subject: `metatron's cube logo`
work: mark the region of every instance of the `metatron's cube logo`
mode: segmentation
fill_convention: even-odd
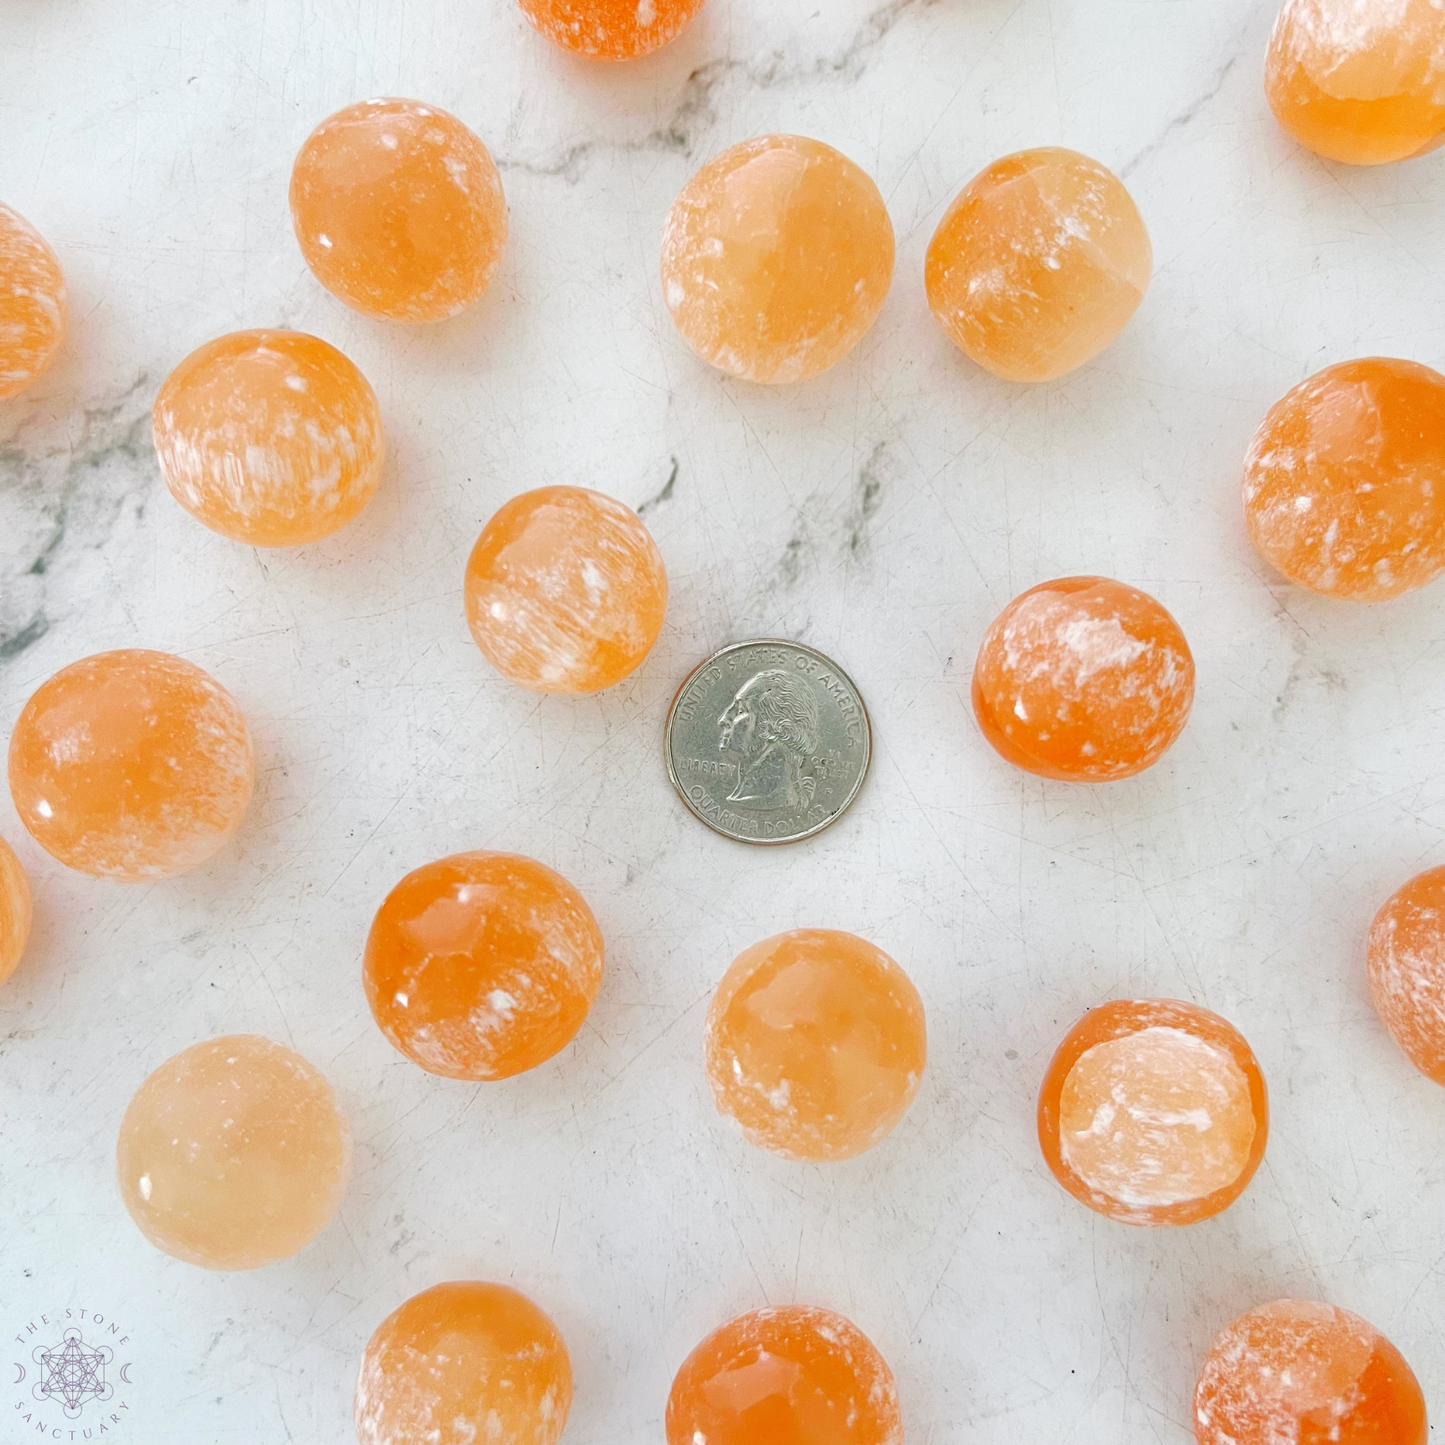
[[[108,1401],[115,1391],[105,1377],[105,1369],[114,1359],[113,1349],[103,1344],[88,1349],[78,1328],[66,1329],[58,1348],[36,1347],[32,1359],[40,1367],[41,1377],[33,1387],[35,1398],[61,1404],[67,1419],[79,1419],[86,1401]]]

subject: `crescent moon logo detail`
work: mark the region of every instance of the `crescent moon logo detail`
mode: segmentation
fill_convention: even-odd
[[[24,1381],[26,1373],[24,1366],[18,1362],[14,1365],[18,1372],[14,1383],[18,1384]]]
[[[132,1383],[127,1373],[131,1366],[131,1362],[128,1362],[122,1366],[119,1372],[119,1376],[122,1381],[127,1384]]]

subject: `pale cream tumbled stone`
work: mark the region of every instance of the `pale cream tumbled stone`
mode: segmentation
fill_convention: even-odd
[[[169,1059],[139,1087],[123,1117],[117,1151],[117,1173],[122,1199],[139,1228],[158,1249],[189,1263],[216,1270],[252,1269],[292,1256],[321,1232],[336,1213],[351,1167],[351,1138],[329,1081],[305,1059],[288,1048],[257,1036],[236,1034],[196,1044]]]

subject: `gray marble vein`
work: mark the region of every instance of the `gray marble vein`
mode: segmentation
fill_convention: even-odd
[[[0,664],[8,662],[42,638],[55,620],[48,606],[48,581],[80,552],[104,550],[120,518],[128,511],[137,519],[143,514],[157,475],[150,438],[150,388],[143,372],[119,396],[84,409],[75,446],[32,451],[13,443],[0,446],[0,532],[8,541],[0,556]]]

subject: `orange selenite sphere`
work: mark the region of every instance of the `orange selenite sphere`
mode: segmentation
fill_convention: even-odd
[[[1278,121],[1295,139],[1322,156],[1357,165],[1383,164],[1424,154],[1445,142],[1445,9],[1435,0],[1284,0],[1276,21],[1268,53],[1265,81],[1267,98]]]
[[[705,1045],[706,1069],[718,1111],[738,1121],[750,1142],[792,1159],[842,1161],[878,1144],[902,1117],[917,1092],[927,1058],[924,1005],[904,970],[879,948],[847,932],[803,928],[769,938],[743,951],[725,974],[708,1012]]]
[[[596,492],[574,487],[548,487],[523,494],[506,503],[483,528],[467,563],[464,592],[469,628],[484,656],[510,681],[537,692],[591,693],[614,685],[638,668],[660,635],[669,590],[662,557],[642,520],[627,506]]]
[[[628,60],[648,54],[674,39],[693,20],[704,0],[519,0],[523,14],[539,33],[561,47],[594,59],[608,61]]]
[[[505,1285],[470,1281],[439,1284],[409,1299],[382,1322],[366,1346],[355,1393],[354,1420],[359,1445],[554,1445],[563,1432],[572,1399],[572,1375],[565,1343],[550,1318],[521,1293]]]
[[[438,322],[462,312],[483,294],[497,270],[507,234],[507,215],[500,175],[483,142],[457,118],[433,106],[405,99],[376,99],[353,105],[324,120],[305,142],[295,162],[289,191],[293,227],[306,262],[322,285],[347,304],[368,315],[408,323]]]
[[[888,292],[894,264],[894,234],[884,201],[871,177],[846,157],[820,141],[789,135],[767,135],[739,144],[717,156],[690,179],[670,210],[663,236],[661,270],[664,299],[678,330],[700,358],[730,375],[759,383],[782,384],[811,378],[844,359],[872,326]]]
[[[320,339],[300,332],[260,330],[230,334],[198,348],[171,373],[159,392],[153,410],[153,437],[162,472],[173,497],[205,526],[235,540],[258,546],[281,547],[313,542],[338,530],[364,508],[377,489],[385,455],[379,404],[366,378],[344,354]]]
[[[1194,1407],[1197,1445],[1317,1445],[1426,1445],[1428,1434],[1425,1404],[1417,1379],[1397,1349],[1365,1320],[1344,1310],[1315,1302],[1280,1300],[1248,1312],[1219,1332],[1198,1379]]]
[[[0,400],[16,395],[37,379],[54,362],[67,331],[67,291],[58,258],[42,236],[16,211],[0,203]]]
[[[760,1309],[733,1319],[705,1339],[685,1360],[674,1380],[666,1408],[667,1445],[844,1445],[904,1445],[901,1415],[893,1374],[873,1343],[845,1317],[823,1309],[794,1306]]]
[[[972,683],[972,707],[985,738],[1006,761],[1039,776],[1069,781],[1100,782],[1131,777],[1155,763],[1180,735],[1192,707],[1195,670],[1191,652],[1174,618],[1153,598],[1121,583],[1100,577],[1073,577],[1040,584],[1012,601],[989,628],[978,652]]]
[[[16,968],[24,952],[29,937],[32,921],[32,902],[28,879],[18,858],[8,843],[0,837],[0,982],[4,981]]]
[[[1108,168],[1071,150],[1047,148],[1020,153],[995,162],[966,186],[945,213],[926,251],[925,280],[930,307],[951,340],[977,363],[1001,378],[1024,383],[1054,380],[1084,364],[1113,342],[1141,303],[1152,276],[1152,247],[1142,219],[1125,185]]]
[[[1089,1012],[1063,1040],[1046,1073],[1038,1104],[1038,1133],[1046,1161],[1059,1182],[1075,1198],[1109,1218],[1131,1225],[1186,1225],[1210,1218],[1228,1207],[1244,1191],[1263,1157],[1268,1133],[1267,1093],[1261,1071],[1246,1041],[1227,1020],[1191,1004],[1167,1000],[1113,1001]]]
[[[577,1034],[601,986],[604,943],[593,914],[579,892],[557,873],[530,858],[497,852],[469,852],[444,858],[410,872],[389,894],[374,919],[366,945],[363,973],[367,999],[378,1026],[391,1044],[429,1072],[451,1078],[497,1081],[536,1067],[560,1051]]]
[[[1259,551],[1292,582],[1324,595],[1360,601],[1382,601],[1427,584],[1445,569],[1445,376],[1410,361],[1369,358],[1330,366],[1295,387],[1272,407],[1253,439],[1245,462],[1242,497],[1250,534]]]
[[[1419,1071],[1436,1082],[1445,1085],[1445,868],[1435,868],[1415,876],[1388,899],[1373,921],[1368,940],[1368,975],[1373,1004],[1392,1038]]]
[[[336,1213],[350,1171],[351,1138],[328,1080],[301,1055],[257,1035],[236,1035],[196,1044],[171,1058],[144,1081],[124,1113],[117,1151],[117,1176],[124,1204],[142,1233],[160,1250],[186,1262],[216,1270],[248,1270],[292,1256],[322,1231]]]
[[[176,876],[212,857],[236,831],[249,803],[254,781],[254,757],[245,721],[234,698],[200,668],[167,653],[135,649],[96,654],[62,669],[36,691],[22,710],[11,738],[8,762],[9,785],[18,814],[36,841],[63,864],[95,876],[138,882]]]

